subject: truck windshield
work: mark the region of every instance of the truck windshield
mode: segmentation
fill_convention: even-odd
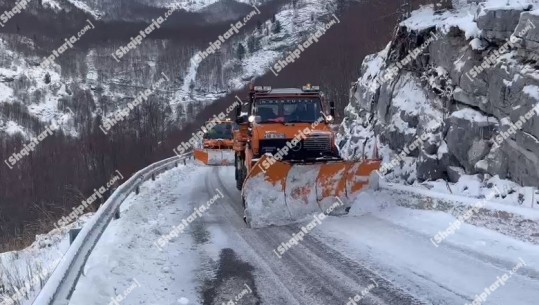
[[[219,124],[214,127],[210,130],[204,135],[204,139],[233,139],[233,128],[232,124]]]
[[[318,120],[321,116],[321,104],[319,99],[303,99],[299,98],[297,99],[269,99],[257,100],[254,105],[254,115],[260,116],[260,123],[312,123]]]

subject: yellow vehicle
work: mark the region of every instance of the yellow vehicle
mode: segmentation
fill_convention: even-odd
[[[377,176],[373,173],[379,169],[381,162],[377,157],[359,162],[342,160],[335,144],[335,135],[330,126],[334,115],[334,103],[330,103],[330,115],[323,112],[323,105],[327,102],[318,87],[307,85],[300,89],[273,89],[269,87],[253,86],[243,108],[236,108],[236,123],[240,126],[234,137],[235,162],[237,187],[241,190],[245,212],[245,220],[252,227],[260,227],[272,225],[283,225],[304,220],[315,214],[324,213],[334,215],[345,214],[359,191],[372,184],[377,183]],[[339,207],[335,208],[335,203],[339,203]]]
[[[202,144],[202,148],[194,149],[194,158],[206,165],[232,165],[234,161],[234,153],[233,149],[234,141],[234,131],[236,128],[235,123],[229,119],[227,120],[216,124],[214,127],[206,131],[203,137]],[[207,127],[211,122],[206,122]]]

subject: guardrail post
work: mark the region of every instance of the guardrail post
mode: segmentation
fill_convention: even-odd
[[[69,231],[69,235],[70,245],[72,244],[78,235],[80,233],[81,229],[72,229]]]
[[[179,164],[180,160],[176,157],[173,157],[153,164],[139,171],[116,189],[105,203],[101,209],[105,209],[103,213],[99,213],[100,219],[92,224],[90,230],[73,229],[68,232],[69,240],[71,246],[68,250],[69,255],[63,258],[58,267],[52,272],[51,277],[62,281],[49,281],[44,284],[44,287],[36,297],[33,303],[41,305],[46,304],[63,305],[67,305],[69,297],[72,291],[72,287],[76,286],[81,274],[83,274],[87,259],[111,220],[120,218],[120,207],[127,196],[124,196],[127,191],[131,193],[135,187],[136,195],[140,193],[140,185],[146,181],[149,174],[155,182],[157,173],[161,173],[164,165],[167,169],[172,168],[173,162]],[[80,240],[76,240],[80,234]]]

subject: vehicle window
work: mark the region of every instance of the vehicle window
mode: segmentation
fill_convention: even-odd
[[[206,133],[204,137],[206,139],[232,139],[233,137],[233,125],[231,124],[220,124],[218,125],[217,125]]]
[[[265,100],[260,100],[255,102],[254,115],[260,116],[261,120],[261,123],[270,123],[274,122],[287,123],[311,123],[316,121],[321,115],[321,109],[320,100],[316,99],[269,99]]]

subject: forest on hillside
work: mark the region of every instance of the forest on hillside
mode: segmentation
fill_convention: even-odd
[[[107,134],[98,129],[104,118],[94,110],[116,107],[103,92],[104,75],[114,73],[107,70],[111,59],[95,56],[101,75],[87,88],[72,86],[67,88],[69,97],[60,101],[58,110],[63,113],[73,111],[75,115],[72,124],[78,136],[57,132],[43,140],[36,149],[10,169],[4,163],[0,172],[0,252],[25,247],[35,239],[35,235],[51,230],[56,222],[107,182],[118,170],[126,178],[138,170],[156,161],[173,156],[173,149],[200,127],[200,123],[227,108],[233,101],[235,95],[243,96],[246,91],[230,92],[210,103],[187,102],[173,109],[168,102],[172,92],[184,83],[175,71],[186,68],[190,50],[197,49],[215,38],[225,28],[220,24],[203,25],[174,22],[159,31],[148,42],[151,47],[137,55],[141,62],[125,62],[126,78],[133,77],[141,86],[130,87],[119,84],[106,84],[124,94],[123,102],[131,101],[136,91],[149,87],[154,80],[147,77],[147,67],[140,65],[145,56],[157,58],[157,67],[173,77],[173,81],[160,92],[152,96]],[[277,78],[271,72],[256,80],[257,84],[270,85],[276,87],[297,87],[309,82],[321,86],[330,99],[336,102],[338,119],[342,118],[349,97],[350,83],[357,79],[361,62],[365,56],[383,48],[394,34],[397,21],[404,12],[424,1],[413,1],[404,5],[395,1],[344,1],[338,1],[337,13],[342,23],[327,33],[320,42]],[[66,21],[83,20],[84,14],[70,12],[55,20],[52,16],[21,15],[19,20],[8,27],[0,29],[0,38],[10,44],[15,51],[29,58],[44,56],[50,48],[65,37],[64,32],[57,32]],[[85,59],[90,51],[105,54],[134,32],[143,27],[141,22],[101,20],[102,27],[91,33],[66,56],[61,59],[62,73],[60,77],[73,80],[88,81]],[[36,100],[45,99],[38,91],[31,94],[26,92],[30,86],[47,86],[51,79],[44,78],[36,80],[2,78],[0,83],[8,83],[16,88],[22,99],[16,103],[0,103],[0,118],[16,121],[38,135],[48,126],[31,115],[26,106]],[[7,160],[12,154],[21,150],[29,142],[21,135],[0,134],[0,160]],[[204,86],[196,82],[195,87],[206,86],[217,79],[215,71],[219,69],[220,57],[216,56],[200,67],[197,80],[204,80]],[[245,35],[273,17],[287,1],[275,1],[264,7],[264,12],[245,31]],[[226,51],[236,57],[239,41],[231,41]],[[0,65],[9,65],[10,56],[0,54]],[[105,196],[90,208],[95,209],[106,200]],[[68,32],[79,26],[73,25],[67,28]]]

